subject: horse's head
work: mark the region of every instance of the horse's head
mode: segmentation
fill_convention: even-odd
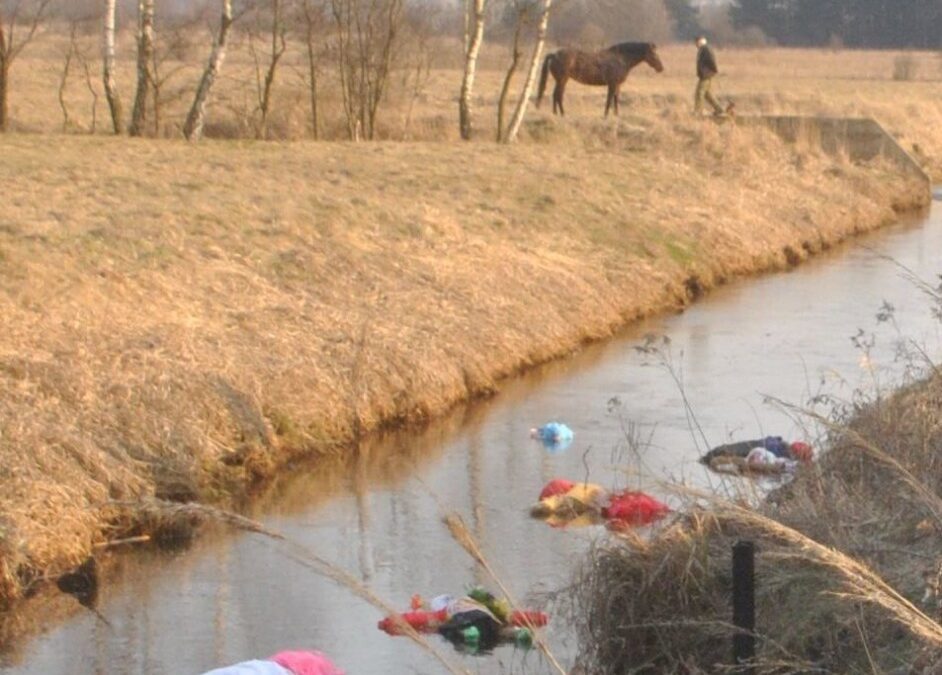
[[[650,42],[644,56],[644,61],[657,72],[659,73],[663,72],[664,68],[657,52],[656,45]]]

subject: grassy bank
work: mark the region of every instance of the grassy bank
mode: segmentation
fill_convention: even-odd
[[[581,634],[587,672],[604,674],[634,672],[718,672],[731,667],[731,547],[740,538],[757,542],[756,595],[757,673],[804,672],[935,673],[942,665],[942,482],[938,468],[942,439],[942,379],[937,370],[929,379],[830,420],[832,447],[817,466],[809,467],[755,510],[725,502],[694,510],[649,541],[625,538],[599,548],[582,569],[577,588],[575,620]]]
[[[357,436],[387,424],[425,420],[468,398],[493,392],[501,378],[606,336],[632,318],[683,305],[714,284],[736,276],[785,267],[850,235],[879,226],[925,201],[924,186],[911,185],[880,164],[859,166],[821,156],[809,148],[786,147],[769,134],[699,122],[677,113],[620,126],[539,124],[530,128],[543,141],[510,148],[440,144],[337,144],[179,143],[68,136],[9,136],[1,139],[0,306],[5,330],[0,333],[0,600],[15,599],[38,573],[58,571],[86,557],[95,541],[139,528],[133,518],[114,521],[103,504],[144,496],[225,503],[300,454],[338,452]]]

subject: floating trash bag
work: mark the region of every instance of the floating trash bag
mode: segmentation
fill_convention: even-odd
[[[552,497],[567,494],[574,486],[576,484],[569,480],[556,478],[550,481],[543,488],[539,496],[539,500],[543,500]]]
[[[506,599],[496,597],[484,589],[477,587],[470,590],[468,595],[455,598],[449,595],[440,595],[426,603],[419,594],[413,595],[411,603],[412,611],[387,616],[378,622],[378,628],[393,636],[405,634],[406,625],[421,633],[437,632],[461,649],[473,653],[488,651],[498,644],[512,643],[519,647],[528,647],[532,642],[532,629],[548,625],[548,614],[534,610],[513,610]]]
[[[291,675],[290,671],[276,663],[269,660],[253,660],[239,663],[206,672],[202,675]]]
[[[283,651],[272,656],[271,660],[288,670],[293,675],[344,675],[343,671],[339,670],[323,653],[315,651]]]
[[[283,651],[267,659],[246,661],[229,666],[209,671],[203,675],[345,675],[329,659],[320,652],[302,651]]]
[[[546,485],[541,492],[539,502],[531,507],[530,513],[535,518],[547,518],[551,516],[572,519],[590,512],[599,513],[607,497],[607,493],[601,486],[590,483],[575,483],[562,479],[555,479]]]
[[[530,516],[543,519],[553,527],[562,527],[597,524],[604,520],[612,529],[623,529],[631,526],[651,524],[671,511],[667,505],[644,493],[635,491],[626,491],[610,493],[599,485],[581,482],[577,483],[563,479],[553,479],[543,487],[538,503],[531,507]]]
[[[545,424],[538,428],[531,429],[530,436],[539,439],[544,447],[552,453],[563,452],[573,443],[574,433],[567,425],[555,421]]]
[[[667,505],[652,497],[642,492],[626,491],[614,494],[610,497],[608,506],[602,508],[602,516],[611,522],[615,522],[625,525],[647,525],[663,517],[669,513],[670,509]]]

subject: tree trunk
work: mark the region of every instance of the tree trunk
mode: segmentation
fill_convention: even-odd
[[[130,136],[142,136],[145,130],[147,111],[147,99],[151,86],[151,66],[154,50],[154,10],[155,0],[138,0],[138,44],[137,67],[137,87],[129,132]]]
[[[312,134],[313,140],[319,140],[318,100],[317,61],[314,49],[312,29],[309,25],[307,37],[307,47],[310,103]]]
[[[103,69],[103,84],[110,110],[115,134],[122,134],[122,108],[117,89],[114,72],[115,68],[115,37],[117,4],[116,0],[104,0],[105,6],[102,49]]]
[[[187,140],[197,141],[201,138],[205,121],[205,109],[212,87],[225,60],[228,34],[233,21],[232,0],[222,0],[222,14],[219,33],[216,39],[204,73],[200,82],[192,105],[183,128],[183,133]]]
[[[90,134],[94,135],[97,131],[97,108],[99,96],[93,84],[92,72],[87,61],[83,55],[79,53],[85,77],[86,85],[92,97]]]
[[[517,23],[513,39],[512,54],[512,59],[504,80],[499,98],[497,116],[497,123],[496,140],[499,144],[503,138],[505,110],[510,87],[513,77],[516,72],[522,53],[519,44],[524,22],[524,18],[522,12],[518,10]]]
[[[8,49],[2,16],[0,18],[0,133],[6,132],[8,123],[8,94],[9,62]]]
[[[544,0],[543,10],[538,28],[537,41],[534,48],[524,89],[519,100],[512,119],[504,139],[507,144],[515,141],[523,120],[539,67],[545,42],[550,12],[553,0]]]
[[[73,57],[76,47],[76,26],[73,22],[71,32],[69,48],[66,54],[58,88],[58,100],[63,116],[63,133],[68,132],[71,126],[71,120],[65,95],[72,64]]]
[[[158,59],[156,56],[156,51],[153,52],[151,75],[151,91],[153,110],[153,121],[152,125],[154,136],[159,138],[161,134],[161,92],[163,83],[160,78]]]
[[[6,58],[0,58],[0,132],[7,132],[9,113],[8,94],[9,74],[10,69]]]
[[[486,0],[467,0],[474,3],[474,29],[469,38],[468,48],[466,53],[465,66],[459,99],[459,124],[460,132],[462,140],[470,140],[472,133],[472,121],[471,100],[477,60],[483,38],[484,24],[485,17],[484,13]]]
[[[286,51],[286,31],[283,24],[281,0],[272,0],[272,27],[270,61],[265,76],[259,101],[261,117],[258,136],[263,139],[268,139],[268,119],[271,108],[272,92],[279,62]]]

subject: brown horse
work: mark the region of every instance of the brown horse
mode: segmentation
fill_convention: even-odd
[[[593,53],[569,49],[562,49],[545,57],[540,79],[537,106],[539,106],[545,91],[548,73],[552,73],[556,83],[553,93],[553,112],[563,115],[563,97],[567,80],[572,79],[583,84],[609,87],[605,109],[605,116],[612,107],[616,116],[618,112],[620,87],[634,67],[643,61],[660,73],[664,69],[653,43],[626,42],[617,44],[598,52]]]

